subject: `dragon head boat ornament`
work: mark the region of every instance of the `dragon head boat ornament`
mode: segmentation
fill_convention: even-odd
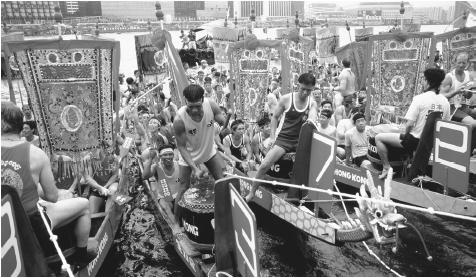
[[[349,216],[348,220],[344,221],[340,221],[336,219],[329,225],[337,230],[336,236],[338,241],[343,242],[354,242],[374,238],[378,244],[388,244],[397,243],[398,239],[398,229],[405,228],[407,220],[403,215],[398,213],[390,198],[392,177],[393,171],[389,173],[384,186],[384,194],[380,187],[375,187],[371,173],[367,170],[367,181],[361,186],[360,193],[355,194],[359,206],[354,208],[356,217]],[[367,193],[367,189],[370,193],[370,197]]]
[[[391,168],[384,184],[384,191],[383,195],[380,187],[375,187],[371,173],[367,169],[367,181],[366,186],[362,185],[360,189],[360,194],[356,194],[359,207],[355,209],[356,214],[366,230],[370,231],[377,242],[382,244],[395,242],[395,236],[398,229],[406,227],[405,224],[407,220],[403,215],[398,213],[390,198],[391,190],[391,185],[393,173]],[[362,197],[369,198],[365,186],[370,193],[370,200],[361,198]],[[386,202],[373,202],[372,199],[380,200]]]

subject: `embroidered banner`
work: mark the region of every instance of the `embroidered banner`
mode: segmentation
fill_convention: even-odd
[[[476,58],[476,25],[475,27],[463,28],[453,31],[441,34],[436,36],[436,40],[439,42],[442,42],[443,58],[443,66],[446,71],[449,71],[455,68],[456,64],[456,59],[459,53],[465,53],[469,55],[469,59]]]
[[[311,39],[300,36],[299,35],[297,40],[290,40],[286,39],[283,43],[283,54],[281,55],[282,59],[282,79],[283,77],[282,86],[282,93],[285,94],[298,90],[298,79],[301,74],[308,72],[311,61],[311,57],[310,53],[313,48],[313,42]]]
[[[211,32],[213,39],[213,46],[215,61],[215,63],[229,63],[228,56],[227,54],[229,45],[234,42],[239,41],[244,39],[246,32],[246,28],[237,28],[217,27],[213,27]]]
[[[368,50],[367,52],[368,45],[368,41],[361,41],[357,42],[353,42],[337,49],[336,54],[338,61],[341,63],[344,58],[351,62],[351,69],[354,73],[356,77],[357,83],[357,91],[365,87],[366,81],[366,76],[367,71],[365,69],[366,64],[369,59],[367,58]]]
[[[135,35],[135,43],[137,62],[138,68],[140,75],[144,78],[146,83],[152,82],[155,83],[159,83],[167,77],[168,73],[168,62],[167,57],[163,49],[159,49],[152,41],[152,34],[146,34],[142,35]]]
[[[391,33],[372,36],[369,41],[369,53],[368,51],[369,62],[365,71],[373,74],[370,79],[370,83],[376,91],[372,93],[369,104],[373,123],[376,123],[382,114],[389,120],[395,123],[400,123],[404,116],[414,96],[419,93],[423,92],[423,74],[428,62],[427,56],[430,54],[431,44],[433,33]]]
[[[105,150],[108,154],[113,152],[113,91],[119,92],[117,87],[119,59],[119,42],[114,41],[96,40],[30,40],[28,41],[7,43],[7,52],[13,54],[23,75],[23,80],[28,96],[31,100],[32,110],[37,123],[41,146],[48,155],[61,153],[71,157],[77,161],[83,151]]]
[[[257,40],[256,36],[252,35],[248,35],[243,42],[237,42],[230,46],[229,52],[231,64],[230,68],[232,77],[235,81],[234,86],[234,91],[232,94],[235,112],[239,118],[251,122],[256,122],[260,112],[264,110],[264,105],[266,101],[267,91],[269,84],[269,77],[271,50],[273,48],[278,50],[281,46],[281,41],[269,40]]]
[[[339,36],[337,28],[334,26],[328,28],[316,29],[316,51],[318,59],[320,64],[329,63],[336,63],[335,51],[339,44]]]

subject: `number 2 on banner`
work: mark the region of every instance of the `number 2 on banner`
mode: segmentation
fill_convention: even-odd
[[[454,144],[450,142],[446,142],[437,136],[436,135],[434,148],[435,156],[435,163],[439,163],[446,166],[457,170],[463,172],[467,172],[467,167],[463,165],[460,165],[451,160],[447,160],[446,158],[442,157],[441,152],[443,149],[450,150],[457,156],[464,155],[468,152],[468,127],[443,121],[438,121],[436,125],[436,132],[440,132],[441,128],[445,128],[452,131],[457,131],[452,133],[454,137],[450,139],[458,139],[458,137],[462,139],[461,145]],[[456,140],[457,143],[460,140]]]
[[[258,264],[256,251],[256,224],[250,210],[244,203],[244,201],[233,186],[230,186],[230,196],[232,207],[233,227],[234,225],[235,242],[240,255],[245,262],[249,272],[243,269],[241,275],[248,276],[250,272],[254,277],[258,277]],[[238,269],[242,264],[238,255],[238,257]],[[248,230],[248,233],[244,230]]]

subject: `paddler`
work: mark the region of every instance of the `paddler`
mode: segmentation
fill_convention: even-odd
[[[173,222],[174,227],[173,228],[174,231],[180,231],[179,223],[175,221],[175,218],[173,212],[173,207],[179,190],[180,184],[179,173],[180,175],[178,162],[174,161],[174,149],[169,145],[163,145],[158,149],[159,159],[158,163],[152,163],[156,155],[155,151],[151,151],[149,156],[144,163],[143,179],[147,179],[151,177],[155,177],[155,183],[151,183],[152,189],[156,195],[160,205],[166,212],[169,217]],[[162,184],[161,180],[165,180],[167,184]]]
[[[343,59],[342,64],[344,68],[339,75],[338,80],[339,78],[339,86],[333,88],[332,91],[339,92],[335,96],[335,100],[334,102],[337,107],[341,105],[345,97],[352,96],[356,92],[355,88],[356,78],[350,67],[351,63],[348,59]]]
[[[180,155],[179,161],[180,179],[180,187],[177,196],[178,201],[190,185],[191,175],[198,178],[204,176],[204,171],[199,168],[200,164],[204,163],[215,180],[223,178],[223,170],[225,166],[222,156],[218,155],[214,141],[215,131],[214,121],[223,126],[225,122],[225,117],[217,104],[213,101],[204,97],[204,90],[200,85],[192,84],[186,87],[183,92],[186,105],[180,108],[175,119],[173,124],[177,145]],[[179,219],[177,212],[177,202],[173,206],[177,222]]]
[[[446,74],[445,78],[441,85],[442,94],[449,100],[452,115],[451,119],[454,121],[469,124],[473,127],[476,127],[476,120],[470,115],[474,115],[469,107],[470,99],[466,99],[464,95],[466,86],[471,80],[469,71],[466,69],[468,65],[468,54],[464,53],[459,53],[456,59],[456,66],[454,70]]]
[[[295,151],[297,146],[302,125],[307,121],[314,122],[317,120],[317,104],[311,95],[316,83],[315,77],[309,73],[305,73],[300,75],[298,79],[299,85],[299,91],[287,94],[281,97],[272,117],[271,124],[271,140],[275,141],[273,146],[266,155],[256,174],[257,179],[262,178],[265,174],[284,154]],[[246,197],[246,201],[250,201],[254,196],[257,186],[256,182],[254,182],[251,190]],[[282,115],[283,120],[282,127],[276,138],[276,130],[278,126],[278,122]]]
[[[11,186],[16,189],[34,232],[43,250],[47,250],[49,242],[49,236],[37,207],[38,202],[46,211],[47,220],[53,231],[58,228],[74,222],[74,232],[76,239],[76,249],[71,259],[75,266],[84,267],[96,256],[95,252],[88,253],[87,247],[91,224],[88,199],[82,198],[73,198],[67,190],[57,190],[49,158],[43,150],[20,139],[20,133],[23,127],[23,114],[19,107],[11,102],[1,102],[1,184]]]

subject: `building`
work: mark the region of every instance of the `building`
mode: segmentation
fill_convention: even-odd
[[[237,1],[240,6],[239,8],[239,12],[238,17],[250,17],[251,13],[253,10],[256,17],[261,16],[263,16],[264,12],[263,6],[263,1]]]
[[[155,11],[155,2],[149,1],[122,1],[118,2],[114,1],[101,1],[101,5],[102,15],[105,17],[114,18],[129,19],[152,20],[156,20]],[[173,17],[175,13],[174,8],[174,2],[170,1],[160,1],[161,9],[165,16],[169,15],[169,16]]]
[[[266,6],[267,13],[265,12],[264,16],[273,17],[280,17],[291,16],[293,13],[292,6],[290,1],[266,1],[267,7]]]
[[[361,2],[358,7],[357,12],[357,17],[361,18],[365,17],[365,19],[379,19],[385,22],[386,24],[396,22],[394,21],[402,19],[402,14],[400,14],[401,4],[402,2]],[[408,2],[403,2],[405,10],[403,15],[403,19],[408,22],[413,20],[413,9],[412,5]]]
[[[202,19],[221,19],[226,17],[228,9],[229,9],[229,2],[227,1],[204,1],[204,5],[203,9],[200,9],[196,11],[197,15],[197,18]]]
[[[59,6],[59,1],[1,1],[1,19],[2,23],[13,24],[18,24],[39,23],[49,21],[53,21],[55,12],[53,7]]]
[[[448,10],[447,16],[447,20],[448,22],[452,22],[454,20],[455,16],[455,6],[453,5],[454,6],[450,6]]]
[[[443,23],[447,22],[447,14],[445,10],[443,8],[439,7],[421,7],[419,8],[414,8],[413,13],[413,17],[416,18],[420,17],[425,23]]]
[[[265,17],[263,18],[272,17],[290,17],[294,16],[297,11],[301,18],[305,15],[304,1],[273,1],[266,0],[262,1],[229,1],[230,11],[230,15],[234,17],[235,16],[239,18],[247,18],[251,15],[251,11],[254,10],[256,17]]]
[[[341,18],[346,16],[346,15],[343,9],[337,6],[337,4],[333,3],[321,3],[309,2],[306,6],[306,11],[305,9],[304,16],[305,18],[314,19],[338,18]]]
[[[60,1],[59,3],[62,14],[64,18],[73,17],[81,17],[98,16],[102,16],[102,9],[100,1]]]

